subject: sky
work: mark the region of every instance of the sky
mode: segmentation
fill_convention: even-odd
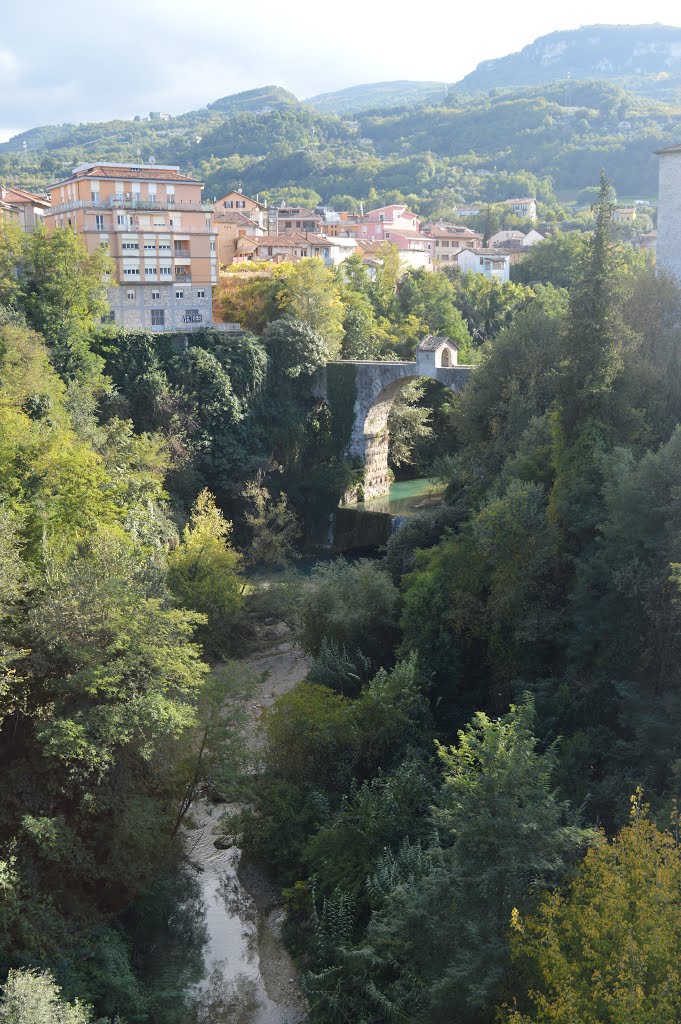
[[[251,4],[227,0],[73,0],[33,0],[29,12],[16,2],[4,11],[0,36],[0,141],[36,125],[127,118],[156,109],[176,114],[201,107],[220,97],[264,85],[281,85],[302,98],[362,83],[402,79],[455,82],[482,61],[517,51],[544,33],[598,23],[633,24],[658,22],[681,27],[681,0],[649,0],[644,6],[633,0],[578,0],[554,5],[541,0],[488,0],[483,4],[436,0],[422,6],[412,0],[348,0],[333,4],[319,0],[257,0]]]

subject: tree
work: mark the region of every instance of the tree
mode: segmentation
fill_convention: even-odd
[[[372,306],[368,298],[363,293],[346,290],[343,297],[344,307],[344,315],[343,320],[344,336],[342,344],[342,358],[353,360],[371,359],[377,357],[379,353],[379,341],[377,336],[376,323]]]
[[[445,272],[450,278],[454,287],[454,301],[463,316],[472,339],[478,345],[488,339],[496,337],[502,329],[511,323],[515,315],[526,307],[534,298],[534,292],[528,288],[510,282],[502,283],[495,279],[491,279],[482,274],[462,273],[456,268],[445,268]]]
[[[524,285],[550,284],[556,287],[571,288],[576,278],[578,256],[586,240],[583,234],[577,231],[559,232],[533,245],[518,263],[513,265],[511,271],[512,280]]]
[[[168,554],[168,586],[182,604],[205,615],[208,621],[197,632],[208,653],[214,656],[229,652],[236,641],[236,635],[242,619],[242,585],[239,573],[241,558],[228,544],[231,526],[222,516],[210,492],[203,490],[196,499],[189,521],[183,532],[182,543]]]
[[[378,247],[375,254],[376,264],[376,271],[372,294],[377,314],[388,317],[396,311],[396,299],[398,283],[402,273],[398,247],[388,241],[382,241]]]
[[[621,284],[618,253],[610,239],[613,205],[611,185],[602,174],[596,216],[595,230],[580,252],[577,277],[570,298],[565,337],[566,352],[558,381],[553,450],[556,473],[551,499],[552,515],[560,525],[569,546],[575,551],[593,536],[594,524],[599,508],[598,492],[601,481],[600,460],[608,445],[610,431],[608,412],[609,394],[621,365],[621,354],[626,335],[617,300]]]
[[[326,360],[339,358],[341,342],[343,337],[343,307],[340,297],[339,290],[332,272],[326,268],[321,259],[302,259],[284,278],[277,296],[278,305],[286,313],[307,326],[324,341]]]
[[[681,981],[678,966],[681,950],[681,851],[676,834],[660,830],[650,820],[639,791],[632,799],[631,820],[611,842],[603,834],[591,848],[567,890],[546,895],[537,911],[525,917],[514,908],[510,915],[517,1004],[505,1007],[504,1019],[510,1024],[567,1024],[577,1020],[586,1024],[675,1024],[681,1014]],[[520,988],[527,977],[527,990]]]
[[[68,1002],[61,997],[61,990],[49,971],[42,972],[29,969],[24,971],[10,970],[0,998],[0,1023],[5,1024],[95,1024],[93,1020],[92,1008],[77,1000],[73,1003]],[[96,1024],[108,1024],[104,1019],[99,1019]],[[118,1024],[125,1024],[118,1017]]]
[[[253,532],[247,555],[249,563],[259,565],[285,565],[297,555],[296,543],[301,533],[301,526],[295,514],[289,506],[286,495],[282,492],[275,501],[259,477],[247,483],[242,495],[247,501],[250,508],[245,513],[244,519]]]
[[[444,273],[413,270],[406,273],[398,288],[398,300],[400,309],[403,313],[417,317],[426,324],[431,333],[449,337],[460,349],[462,360],[464,362],[471,343],[467,327],[460,312],[455,306],[455,291],[448,277]]]
[[[105,247],[100,247],[89,254],[82,238],[67,228],[57,229],[48,235],[40,231],[34,232],[25,243],[21,277],[22,301],[30,322],[45,338],[53,350],[55,365],[65,379],[83,379],[91,375],[100,366],[89,349],[89,338],[94,324],[107,309],[106,298],[107,277],[114,267]]]
[[[300,641],[307,654],[319,655],[324,638],[352,653],[360,649],[376,667],[390,660],[393,642],[396,636],[396,617],[398,593],[391,579],[375,562],[365,559],[350,563],[341,558],[333,562],[317,564],[301,590],[297,611],[300,627]]]
[[[25,246],[26,236],[19,226],[9,221],[1,220],[0,225],[0,306],[17,307],[19,301],[21,290],[19,271]]]
[[[536,896],[558,881],[590,836],[576,825],[567,804],[558,800],[552,785],[555,751],[539,752],[533,732],[534,708],[527,701],[496,721],[479,712],[459,734],[457,746],[438,749],[443,771],[443,784],[432,819],[439,835],[417,877],[397,879],[368,924],[367,943],[386,968],[391,961],[395,970],[392,982],[377,981],[387,999],[396,1003],[406,1018],[434,1024],[453,1020],[488,1024],[509,963],[508,922],[513,907],[531,906]]]
[[[419,441],[432,436],[431,418],[433,413],[430,409],[419,404],[425,394],[425,385],[417,380],[408,383],[399,393],[391,408],[388,420],[389,442],[389,460],[392,465],[398,467],[412,463],[415,449]]]

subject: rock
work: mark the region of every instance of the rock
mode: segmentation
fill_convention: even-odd
[[[217,849],[224,850],[228,850],[234,847],[234,841],[231,837],[225,836],[220,836],[215,839],[213,844]]]

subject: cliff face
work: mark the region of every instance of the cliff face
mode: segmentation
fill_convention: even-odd
[[[518,52],[498,59],[485,61],[457,84],[456,89],[469,92],[547,83],[569,78],[583,79],[636,80],[645,81],[650,89],[657,80],[663,87],[672,78],[681,78],[681,28],[658,25],[628,26],[594,25],[570,31],[555,32],[539,38]]]

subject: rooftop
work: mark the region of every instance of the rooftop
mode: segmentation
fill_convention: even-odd
[[[94,163],[81,165],[73,169],[71,177],[62,180],[56,183],[53,188],[71,181],[76,178],[94,178],[101,179],[124,180],[176,181],[184,183],[203,184],[198,180],[179,173],[179,166],[169,165],[139,165],[107,163]]]
[[[33,194],[24,190],[9,186],[0,186],[0,197],[6,202],[14,204],[31,204],[40,205],[46,207],[50,207],[50,201],[46,197]]]
[[[458,351],[458,347],[449,337],[445,336],[427,335],[418,343],[418,349],[421,351],[435,351],[444,343],[446,343]]]

